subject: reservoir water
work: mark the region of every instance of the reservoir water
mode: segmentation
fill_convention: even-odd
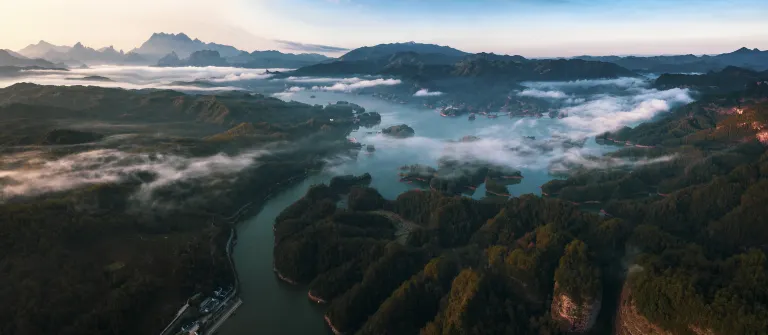
[[[90,69],[72,69],[66,72],[28,72],[26,76],[0,80],[0,88],[22,81],[48,85],[96,85],[134,89],[171,89],[194,93],[236,89],[265,93],[281,92],[278,98],[322,105],[345,100],[382,114],[382,124],[371,129],[360,129],[349,136],[362,144],[375,146],[375,152],[368,154],[364,149],[356,159],[330,159],[325,170],[273,196],[258,214],[238,225],[238,241],[233,256],[240,276],[242,305],[218,332],[225,335],[268,334],[326,335],[330,333],[323,323],[323,308],[308,301],[306,287],[296,287],[281,282],[272,271],[274,218],[285,208],[303,196],[310,185],[327,182],[335,175],[370,173],[373,177],[372,184],[384,197],[391,199],[413,186],[399,182],[399,167],[418,163],[435,167],[439,158],[446,157],[467,161],[484,161],[519,169],[524,178],[520,184],[508,186],[508,193],[514,196],[530,193],[539,195],[541,185],[555,177],[550,174],[552,168],[578,164],[597,166],[590,158],[617,148],[597,145],[593,138],[597,134],[646,121],[678,105],[693,101],[688,91],[682,89],[658,90],[650,88],[649,81],[641,78],[625,78],[563,82],[522,83],[528,88],[522,91],[509,93],[511,103],[513,94],[532,96],[555,102],[562,118],[511,118],[505,115],[492,119],[479,115],[475,121],[469,121],[466,116],[447,118],[419,103],[399,104],[365,95],[335,92],[339,87],[347,91],[359,91],[348,83],[356,83],[358,88],[379,84],[370,80],[358,78],[302,78],[269,80],[262,70],[207,67],[168,68],[104,66]],[[391,139],[378,133],[382,128],[405,123],[415,130],[416,136],[406,139]],[[590,137],[583,146],[562,145],[566,138]],[[74,78],[95,75],[110,77],[111,82],[92,82]],[[221,87],[199,87],[194,84],[199,80],[217,82]],[[482,198],[485,192],[481,185],[471,197]],[[464,136],[476,136],[478,140],[459,142]],[[620,159],[613,159],[610,164],[623,164]]]
[[[234,258],[240,276],[242,305],[234,316],[225,323],[219,333],[226,335],[249,334],[330,334],[322,319],[323,307],[308,301],[306,287],[289,285],[279,280],[272,271],[273,229],[274,219],[283,209],[303,196],[312,184],[327,183],[334,175],[370,173],[373,177],[372,187],[377,188],[382,195],[391,200],[411,186],[398,182],[398,168],[403,165],[418,163],[435,165],[445,143],[469,135],[477,136],[488,141],[487,148],[476,146],[471,147],[475,155],[501,162],[520,157],[485,157],[499,154],[495,147],[516,142],[524,136],[534,136],[538,139],[550,137],[552,131],[558,127],[558,120],[545,118],[536,120],[502,117],[491,119],[480,117],[471,122],[465,117],[443,118],[436,111],[421,107],[393,103],[368,96],[325,92],[299,92],[290,99],[313,104],[323,104],[343,100],[358,104],[382,115],[382,123],[374,129],[362,129],[349,135],[364,144],[374,144],[377,150],[372,154],[361,153],[356,160],[331,161],[325,171],[299,183],[271,198],[256,216],[240,224]],[[528,193],[540,194],[539,186],[553,178],[547,171],[545,163],[550,157],[535,156],[522,159],[514,166],[523,172],[523,183],[509,186],[510,193],[515,196]],[[375,132],[380,128],[404,123],[414,128],[416,137],[405,140],[390,140]],[[485,194],[481,186],[473,197],[480,198]],[[593,142],[586,145],[600,150]]]

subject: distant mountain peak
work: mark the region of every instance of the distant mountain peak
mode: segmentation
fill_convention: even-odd
[[[734,53],[745,53],[760,52],[760,50],[756,48],[755,49],[751,49],[744,47],[741,48],[733,52]]]
[[[182,32],[177,34],[160,32],[161,33],[153,33],[150,38],[150,40],[161,39],[171,39],[179,41],[192,41],[192,40],[189,36]]]
[[[176,40],[185,41],[190,41],[192,40],[189,36],[184,33],[179,33],[174,36]],[[195,39],[195,41],[200,41],[196,39]]]
[[[177,34],[160,32],[162,33],[155,33],[138,48],[132,50],[138,53],[159,59],[173,51],[180,57],[187,57],[196,51],[205,50],[215,50],[219,52],[222,57],[233,57],[238,55],[241,51],[231,46],[212,43],[206,43],[198,39],[192,39],[183,32]]]
[[[31,59],[27,58],[23,55],[17,53],[10,50],[0,49],[0,66],[5,66],[22,67],[29,66],[50,67],[54,67],[54,64],[48,61],[41,59]]]
[[[467,55],[467,53],[450,47],[433,44],[418,43],[413,41],[405,42],[385,44],[381,44],[373,46],[367,46],[352,50],[340,57],[340,60],[350,61],[372,59],[376,58],[387,57],[400,52],[413,52],[421,54],[439,54],[452,57],[462,57]]]
[[[85,48],[83,44],[81,42],[77,42],[73,47],[74,48]]]
[[[737,75],[746,74],[756,74],[757,72],[750,69],[745,68],[731,65],[724,67],[720,72],[720,73],[725,74],[733,74]]]
[[[42,57],[51,51],[62,52],[68,51],[71,48],[67,46],[57,46],[45,41],[46,40],[41,40],[36,44],[31,44],[22,49],[17,52],[25,57],[34,58],[38,58]]]

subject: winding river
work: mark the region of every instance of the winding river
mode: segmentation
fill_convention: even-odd
[[[235,249],[234,258],[240,277],[242,305],[234,316],[225,323],[220,332],[225,335],[250,334],[330,334],[322,319],[323,307],[310,302],[307,297],[307,287],[286,285],[274,275],[272,270],[274,218],[285,208],[302,197],[312,184],[327,183],[333,175],[370,173],[373,177],[372,186],[378,189],[384,197],[391,199],[409,189],[410,185],[398,182],[398,167],[408,164],[421,163],[434,166],[442,143],[469,135],[493,139],[486,144],[488,153],[477,152],[478,155],[494,155],[494,148],[505,143],[504,138],[522,138],[526,136],[549,138],[553,129],[557,129],[559,120],[546,118],[529,120],[504,116],[494,119],[480,117],[470,123],[466,117],[452,118],[442,118],[437,111],[417,106],[396,104],[368,96],[325,92],[298,92],[290,98],[304,103],[321,104],[343,100],[355,103],[382,115],[381,127],[404,123],[415,129],[417,137],[406,140],[390,140],[376,133],[376,129],[362,129],[349,135],[364,144],[374,144],[377,150],[372,154],[360,154],[356,160],[331,162],[326,170],[290,187],[269,200],[260,213],[240,225],[238,229],[238,242]],[[509,187],[510,194],[515,196],[528,193],[540,194],[539,186],[553,178],[542,165],[549,157],[527,157],[515,167],[523,171],[523,182]],[[484,188],[480,186],[473,197],[480,198],[484,195]],[[599,148],[592,141],[586,147]],[[486,150],[476,146],[473,150]]]

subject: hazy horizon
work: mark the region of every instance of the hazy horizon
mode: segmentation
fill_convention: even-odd
[[[42,40],[53,44],[71,46],[78,42],[96,49],[112,45],[125,51],[138,47],[155,32],[183,33],[203,41],[230,45],[246,51],[274,49],[286,52],[315,52],[337,55],[348,49],[385,43],[413,41],[446,45],[468,52],[492,52],[500,54],[517,54],[528,57],[563,57],[583,55],[634,55],[713,54],[731,52],[741,47],[768,49],[768,22],[762,19],[768,12],[768,2],[755,0],[716,1],[712,0],[680,0],[676,1],[640,0],[597,1],[569,0],[480,0],[476,1],[396,0],[385,1],[377,0],[223,0],[214,4],[198,0],[134,1],[129,4],[112,1],[82,0],[67,1],[41,0],[22,2],[7,2],[0,4],[0,29],[14,32],[0,37],[0,48],[18,50]]]

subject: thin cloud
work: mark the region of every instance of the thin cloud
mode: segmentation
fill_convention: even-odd
[[[283,47],[289,50],[305,52],[316,53],[337,53],[349,51],[351,49],[345,48],[325,45],[317,44],[309,44],[290,41],[282,40],[274,40],[278,43]],[[338,0],[331,2],[338,3]]]
[[[543,89],[557,89],[590,88],[602,86],[612,86],[621,88],[644,87],[648,84],[646,81],[640,78],[622,77],[623,78],[609,79],[587,80],[583,80],[551,82],[523,82],[522,85],[530,88]]]
[[[231,82],[245,80],[252,80],[267,79],[273,76],[272,74],[260,73],[262,74],[256,73],[231,73],[233,74],[228,74],[221,78],[213,78],[208,80],[211,82]]]
[[[320,77],[296,77],[292,76],[281,80],[300,83],[329,83],[336,82],[349,83],[353,83],[361,81],[366,79],[356,77],[348,78],[342,78]]]
[[[228,86],[208,86],[198,85],[198,83],[221,83],[270,78],[271,74],[266,74],[266,69],[247,69],[228,67],[167,67],[125,66],[102,66],[85,69],[72,69],[68,71],[35,70],[25,71],[25,75],[19,77],[0,79],[0,87],[5,87],[20,82],[29,82],[44,85],[77,85],[132,89],[169,89],[185,91],[208,91],[239,90],[243,88]],[[111,81],[100,81],[82,80],[90,76],[101,76],[111,79]]]
[[[550,173],[565,173],[577,169],[587,169],[592,170],[601,169],[634,168],[649,165],[663,163],[672,161],[678,158],[678,155],[667,155],[650,159],[641,157],[636,159],[609,157],[599,157],[591,155],[585,155],[584,151],[572,150],[564,153],[563,157],[555,160],[550,164],[549,169]]]
[[[562,88],[568,97],[558,100],[566,104],[558,110],[565,118],[520,118],[510,123],[499,120],[496,124],[472,130],[466,133],[457,133],[455,139],[465,135],[478,136],[477,140],[469,142],[453,141],[420,135],[420,129],[415,125],[416,136],[405,139],[396,139],[378,134],[357,134],[357,139],[362,143],[375,145],[378,165],[385,161],[396,165],[406,161],[414,163],[433,164],[438,158],[449,158],[462,161],[485,162],[522,169],[561,172],[571,168],[597,169],[615,167],[630,167],[662,163],[677,158],[672,156],[651,159],[642,157],[631,159],[611,158],[593,159],[616,149],[616,147],[595,145],[592,139],[598,134],[628,126],[633,127],[675,107],[692,101],[688,90],[675,89],[663,91],[646,88],[632,80],[597,80],[553,84],[560,87],[569,86],[575,88],[609,85],[609,94],[600,89],[597,93],[575,94],[567,93],[571,88]],[[407,120],[395,120],[400,115],[383,114],[387,124],[397,124]],[[528,83],[546,89],[553,83]],[[351,167],[336,167],[342,171]],[[524,138],[532,135],[534,139]]]
[[[530,97],[550,99],[564,99],[569,98],[567,94],[561,91],[545,91],[537,89],[526,89],[516,94],[519,96]]]
[[[312,90],[325,91],[333,91],[344,92],[356,90],[364,88],[368,88],[378,86],[389,86],[398,85],[402,83],[400,79],[377,79],[373,80],[361,80],[350,83],[338,82],[333,85],[329,86],[316,86],[312,87]]]
[[[444,94],[443,92],[435,91],[430,91],[427,89],[421,89],[417,91],[413,96],[418,97],[422,97],[439,96]]]
[[[207,157],[189,158],[175,155],[130,153],[111,149],[100,149],[65,156],[57,159],[48,160],[35,153],[22,153],[5,159],[16,164],[23,160],[29,168],[21,169],[0,170],[0,179],[3,183],[0,193],[0,202],[19,196],[32,196],[50,192],[69,190],[89,185],[137,180],[138,173],[148,173],[153,176],[152,180],[143,184],[136,198],[149,201],[155,191],[177,182],[190,180],[209,181],[216,178],[230,176],[250,166],[257,164],[256,159],[267,152],[263,150],[251,151],[234,156],[219,154]]]

